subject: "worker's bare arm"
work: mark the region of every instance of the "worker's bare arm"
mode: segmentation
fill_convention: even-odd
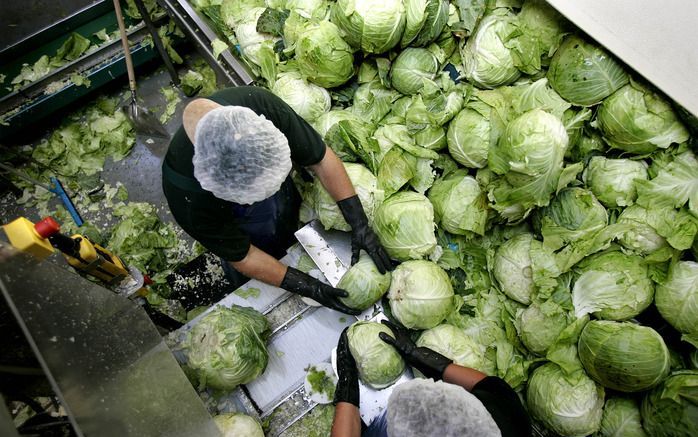
[[[340,201],[353,196],[356,194],[353,186],[341,161],[329,147],[326,147],[326,152],[324,157],[319,163],[308,167],[315,173],[322,184],[335,201]]]
[[[277,287],[281,285],[287,270],[286,266],[270,255],[255,246],[251,245],[247,254],[242,260],[230,263],[237,271],[250,278],[258,280]]]
[[[356,406],[348,402],[337,402],[332,428],[331,437],[360,437],[361,433],[361,422],[359,410]]]
[[[461,386],[470,392],[475,385],[484,379],[487,375],[477,370],[457,365],[458,364],[449,364],[446,368],[443,374],[443,381],[453,384]]]

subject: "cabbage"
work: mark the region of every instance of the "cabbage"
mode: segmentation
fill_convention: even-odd
[[[528,350],[539,355],[544,355],[548,349],[555,341],[569,323],[569,318],[566,311],[558,304],[551,299],[542,303],[534,302],[528,307],[517,312],[516,326],[521,340]]]
[[[606,227],[608,220],[608,216],[606,210],[591,192],[577,187],[563,189],[552,201],[548,206],[538,211],[536,217],[545,245],[553,250],[557,250],[568,244],[576,242],[597,232]]]
[[[419,48],[407,48],[400,53],[391,66],[390,75],[392,86],[401,93],[408,95],[418,93],[425,85],[425,83],[433,82],[439,69],[439,63],[435,56],[427,49]]]
[[[324,19],[327,13],[328,4],[327,0],[286,0],[283,8],[275,8],[278,9],[287,9],[298,14],[304,18],[311,19]],[[271,7],[273,6],[269,5],[267,6]]]
[[[593,437],[613,437],[617,436],[636,437],[649,437],[642,427],[640,411],[638,403],[633,399],[617,397],[606,399],[600,429]]]
[[[497,8],[480,22],[475,34],[470,36],[461,50],[465,77],[470,81],[483,88],[493,88],[514,82],[521,74],[515,65],[513,55],[504,43],[516,29],[515,16],[503,8]]]
[[[641,408],[643,427],[651,437],[690,437],[698,435],[698,371],[679,371],[671,375],[660,385],[644,396]]]
[[[656,306],[663,318],[677,330],[683,334],[682,339],[691,343],[698,348],[698,263],[691,261],[680,261],[670,268],[667,279],[657,286],[655,301]]]
[[[348,109],[333,109],[328,112],[320,116],[313,124],[313,126],[323,138],[325,142],[338,156],[342,161],[349,162],[353,162],[357,160],[359,156],[370,157],[370,152],[375,148],[374,144],[375,142],[371,137],[373,130],[372,126],[362,121],[360,117]],[[367,165],[372,162],[369,158]]]
[[[433,206],[437,224],[443,229],[453,234],[466,235],[478,234],[484,236],[488,215],[488,210],[485,196],[476,180],[468,174],[466,170],[458,170],[445,177],[436,181],[430,190],[428,197]]]
[[[660,166],[655,177],[649,181],[638,181],[637,185],[638,195],[638,203],[646,208],[653,209],[659,209],[680,208],[687,204],[689,212],[698,219],[698,159],[695,154],[689,150],[686,150],[672,157],[672,161],[664,166]],[[657,162],[661,162],[658,158]]]
[[[582,436],[594,433],[599,430],[604,402],[604,389],[597,385],[580,370],[569,376],[556,364],[548,363],[534,370],[528,384],[527,397],[527,403],[531,416],[558,434],[569,436]]]
[[[229,413],[214,416],[213,419],[216,424],[222,433],[222,437],[238,437],[242,436],[249,437],[264,437],[264,433],[260,424],[253,418],[242,413]]]
[[[195,325],[189,333],[187,345],[187,356],[188,364],[198,375],[200,386],[229,391],[241,384],[249,383],[263,373],[267,365],[268,357],[266,341],[270,333],[269,323],[263,315],[250,308],[235,306],[229,308],[218,306]]]
[[[375,389],[381,389],[392,385],[402,374],[405,368],[405,363],[396,349],[379,338],[381,332],[394,336],[391,330],[384,324],[374,322],[360,321],[350,326],[347,332],[347,336],[349,349],[356,362],[359,375],[362,382]]]
[[[585,182],[597,199],[607,207],[628,206],[633,204],[637,197],[636,180],[648,180],[647,164],[643,161],[635,161],[627,159],[611,159],[595,156],[590,159],[583,176]]]
[[[533,279],[531,254],[530,254],[533,237],[528,232],[517,236],[507,241],[498,248],[495,255],[492,272],[499,285],[502,292],[510,298],[525,305],[530,304],[535,290],[535,285]]]
[[[227,26],[234,30],[243,22],[244,22],[251,13],[257,13],[256,9],[259,8],[265,9],[265,0],[221,0],[218,2],[220,5],[220,14],[223,21]],[[257,17],[254,21],[256,26]]]
[[[346,39],[354,48],[362,50],[366,53],[373,53],[378,54],[386,52],[397,45],[401,38],[405,25],[405,7],[402,0],[388,0],[377,2],[370,0],[339,0],[332,8],[331,19],[344,33]]]
[[[490,133],[489,108],[487,107],[468,105],[455,117],[449,125],[447,136],[448,149],[450,154],[457,162],[466,167],[475,168],[482,168],[486,166],[490,144]]]
[[[652,388],[659,384],[669,373],[669,352],[661,336],[651,328],[628,322],[596,321],[590,321],[584,328],[580,336],[578,346],[579,357],[588,375],[599,383],[608,388],[623,392],[638,392]]]
[[[384,197],[383,191],[378,187],[378,183],[376,178],[367,168],[360,164],[348,163],[343,163],[345,169],[352,183],[362,205],[370,224],[373,223],[374,215],[377,209],[383,201]],[[335,201],[325,189],[317,178],[313,184],[312,199],[312,203],[319,218],[325,229],[335,229],[343,231],[350,231],[351,227],[347,223]]]
[[[638,315],[650,305],[654,296],[654,284],[650,278],[650,271],[641,256],[627,255],[619,251],[611,251],[588,257],[579,263],[576,270],[579,275],[576,280],[572,292],[573,302],[577,318],[590,313],[598,318],[612,320],[627,320]]]
[[[324,88],[332,88],[346,83],[354,74],[354,63],[353,50],[342,38],[339,30],[333,23],[326,21],[307,23],[299,34],[295,49],[297,62],[301,73],[310,81]]]
[[[627,225],[627,230],[625,230],[619,239],[619,243],[626,248],[641,255],[651,254],[669,246],[665,238],[660,235],[652,225],[661,226],[661,219],[664,214],[657,214],[657,211],[652,212],[639,205],[635,204],[623,210],[617,221],[620,224]]]
[[[422,332],[416,342],[417,347],[427,347],[443,355],[452,360],[458,365],[479,370],[484,369],[484,359],[481,348],[474,340],[466,335],[464,330],[448,324],[442,324]]]
[[[277,38],[273,35],[265,33],[261,33],[257,32],[257,22],[259,18],[265,10],[264,6],[248,10],[236,28],[235,29],[235,34],[238,44],[240,50],[246,59],[256,66],[262,66],[262,58],[260,53],[263,45],[268,41],[273,47],[273,41]]]
[[[421,261],[407,261],[399,265],[392,273],[392,279],[388,295],[392,314],[403,326],[413,329],[428,329],[437,326],[454,310],[454,292],[448,276],[445,271],[432,262]]]
[[[401,39],[401,45],[403,48],[408,46],[419,47],[425,46],[438,38],[447,22],[449,13],[449,2],[446,0],[405,0],[406,18],[406,24],[404,32]]]
[[[680,143],[688,140],[689,136],[688,132],[678,119],[670,104],[656,93],[637,83],[632,82],[618,90],[605,100],[598,110],[597,121],[605,139],[611,147],[619,149],[636,154],[644,154],[653,152],[658,148],[666,148],[675,143]]]
[[[370,257],[362,252],[358,262],[351,267],[342,277],[336,287],[345,291],[350,295],[339,300],[349,307],[361,310],[367,309],[382,297],[388,290],[391,280],[391,272],[381,274]]]
[[[292,71],[279,74],[270,90],[283,100],[297,113],[307,121],[311,122],[330,110],[331,102],[330,96],[327,90],[311,83],[307,82],[299,72]]]
[[[508,124],[503,134],[497,143],[491,145],[489,153],[489,167],[495,173],[503,176],[489,186],[489,197],[493,202],[492,206],[511,222],[525,218],[533,207],[548,205],[551,195],[558,187],[563,170],[563,158],[568,142],[568,137],[562,122],[556,117],[537,108],[523,114]]]
[[[583,106],[595,105],[628,83],[628,77],[621,64],[617,62],[613,56],[599,46],[588,42],[576,35],[569,35],[564,41],[553,57],[547,75],[551,85],[560,95],[573,104]]]
[[[436,238],[434,234],[434,213],[432,205],[425,196],[412,192],[400,192],[390,197],[377,209],[374,220],[374,229],[384,247],[390,256],[399,260],[420,259],[431,254],[436,248]]]
[[[375,125],[385,117],[390,112],[393,103],[401,97],[401,94],[394,90],[387,88],[378,80],[373,80],[362,84],[356,89],[353,99],[353,106],[349,109],[359,116],[363,123],[369,122],[370,124]]]

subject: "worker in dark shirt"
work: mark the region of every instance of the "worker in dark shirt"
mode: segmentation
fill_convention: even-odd
[[[369,426],[362,423],[359,411],[359,394],[358,373],[354,359],[349,351],[346,330],[341,334],[337,349],[337,366],[338,380],[334,400],[336,407],[331,437],[470,437],[487,437],[491,436],[514,437],[530,437],[532,432],[530,420],[516,392],[500,378],[489,376],[479,371],[454,364],[452,360],[426,347],[417,347],[406,330],[397,327],[386,320],[382,322],[391,328],[394,338],[382,332],[378,335],[382,340],[396,348],[407,364],[422,372],[427,379],[417,379],[395,386],[383,414],[373,420]]]
[[[257,87],[237,87],[222,90],[205,99],[194,100],[185,107],[182,126],[173,137],[163,163],[163,189],[173,216],[182,229],[222,260],[229,278],[237,287],[245,278],[253,278],[312,299],[328,307],[350,314],[359,313],[342,304],[338,298],[346,296],[346,292],[327,285],[296,269],[283,265],[278,261],[293,242],[298,225],[300,197],[290,177],[293,164],[311,169],[328,192],[335,200],[352,231],[352,264],[358,259],[360,250],[366,250],[382,273],[391,268],[390,260],[371,229],[359,199],[341,161],[323,142],[318,133],[282,100],[267,90]]]

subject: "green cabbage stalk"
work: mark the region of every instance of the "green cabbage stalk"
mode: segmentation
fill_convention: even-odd
[[[599,201],[609,208],[632,205],[637,198],[636,180],[649,180],[647,165],[644,161],[637,161],[626,159],[611,159],[599,156],[595,156],[590,159],[583,175],[584,181]]]
[[[362,252],[358,262],[351,267],[344,275],[337,284],[337,288],[344,290],[350,295],[339,300],[349,307],[361,310],[364,310],[370,307],[386,293],[390,285],[391,279],[391,272],[381,274],[370,257],[366,254]]]
[[[637,392],[647,390],[656,386],[668,375],[670,368],[669,352],[661,336],[651,328],[628,322],[598,321],[594,320],[586,324],[580,336],[578,346],[579,358],[590,377],[603,386],[622,392]]]
[[[399,91],[400,93],[408,95],[415,94],[425,87],[425,83],[433,82],[439,70],[439,63],[437,59],[429,50],[422,48],[414,48],[410,47],[402,51],[395,60],[391,66],[390,75],[392,87]]]
[[[427,347],[453,360],[455,364],[466,367],[482,371],[485,365],[481,347],[473,339],[466,335],[464,330],[449,324],[442,324],[423,332],[415,343],[419,347]]]
[[[394,336],[391,330],[385,325],[380,323],[364,321],[359,321],[350,326],[347,332],[347,336],[349,349],[356,362],[357,369],[362,382],[377,390],[390,386],[401,376],[405,368],[405,363],[397,350],[379,338],[381,332]]]
[[[480,23],[475,34],[471,35],[461,50],[465,77],[470,81],[483,88],[493,88],[514,82],[521,74],[515,65],[513,53],[506,47],[505,42],[516,29],[516,17],[505,8],[498,8],[485,17]]]
[[[548,428],[561,435],[570,436],[586,436],[599,430],[601,421],[604,402],[604,389],[587,376],[580,370],[570,375],[566,375],[562,368],[553,363],[548,363],[534,370],[528,384],[527,397],[527,406],[532,417],[542,423]]]
[[[637,437],[649,437],[642,427],[641,417],[639,405],[636,400],[628,398],[613,397],[606,400],[605,404],[600,429],[593,437],[614,437],[618,436]]]
[[[641,408],[643,427],[651,437],[690,437],[698,435],[698,370],[676,372],[670,376],[660,385],[644,396]]]
[[[254,418],[242,413],[229,413],[214,416],[213,419],[216,424],[222,433],[222,437],[239,437],[243,436],[248,437],[264,437],[264,433],[260,424]]]
[[[417,193],[405,191],[395,194],[387,199],[378,207],[374,219],[374,228],[383,246],[391,257],[403,261],[411,259],[421,259],[433,253],[437,244],[434,232],[434,213],[432,205],[426,197]]]
[[[577,265],[576,270],[579,275],[576,280],[572,292],[572,298],[576,316],[580,317],[590,313],[601,319],[622,321],[637,316],[651,304],[654,296],[654,284],[650,278],[650,272],[648,266],[640,256],[626,254],[620,251],[611,251],[590,256],[583,260]]]
[[[437,39],[444,28],[448,19],[449,13],[449,2],[446,0],[405,0],[406,18],[406,24],[404,32],[401,39],[401,46],[404,48],[408,46],[419,47],[425,46]]]
[[[376,178],[367,168],[360,164],[350,163],[343,163],[347,173],[353,185],[365,212],[370,224],[372,224],[376,210],[380,206],[384,199],[384,193],[378,186],[378,182]],[[334,229],[349,232],[351,228],[344,218],[336,202],[325,189],[320,181],[316,179],[313,186],[312,195],[312,202],[321,222],[326,229]]]
[[[682,339],[692,344],[698,349],[698,263],[693,261],[679,261],[670,268],[668,276],[665,281],[658,285],[656,291],[655,304],[663,318],[677,330],[683,334]]]
[[[431,261],[407,261],[399,265],[392,273],[392,279],[388,294],[392,313],[403,326],[413,329],[430,329],[440,324],[455,308],[453,289],[449,278],[445,271]]]
[[[308,80],[324,88],[330,88],[345,84],[354,74],[354,63],[353,50],[342,38],[339,29],[333,23],[325,21],[307,23],[299,34],[295,49],[296,57],[300,71]]]
[[[331,21],[342,30],[347,41],[353,47],[368,53],[380,54],[386,52],[394,47],[400,42],[405,26],[405,7],[402,0],[388,0],[377,2],[370,0],[339,0],[332,6]]]
[[[299,72],[293,71],[289,71],[278,75],[274,83],[271,88],[271,91],[287,103],[291,108],[308,122],[312,122],[330,110],[331,102],[329,92],[325,89],[309,82],[305,80]]]
[[[461,235],[484,235],[488,216],[488,208],[485,194],[481,190],[479,184],[473,177],[469,176],[467,170],[462,169],[451,173],[446,177],[437,180],[429,191],[428,197],[433,206],[437,224],[443,229],[451,233]]]
[[[248,383],[262,374],[266,367],[268,359],[266,341],[270,333],[269,323],[263,315],[250,308],[235,306],[228,308],[219,306],[204,317],[193,327],[188,336],[187,353],[188,366],[198,373],[200,388],[206,387],[230,391],[239,385]]]
[[[675,143],[681,143],[687,141],[689,137],[689,133],[677,117],[670,104],[655,92],[635,82],[631,82],[618,90],[606,99],[600,107],[597,116],[597,123],[603,134],[604,138],[611,147],[636,154],[645,154],[653,152],[658,148],[666,148]]]
[[[600,102],[628,83],[628,77],[620,63],[611,55],[607,51],[596,45],[588,42],[576,35],[569,35],[553,56],[547,76],[551,85],[560,95],[573,104],[581,106],[590,106]]]

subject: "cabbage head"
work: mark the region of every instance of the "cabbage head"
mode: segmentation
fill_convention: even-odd
[[[693,261],[679,261],[670,268],[668,276],[665,281],[657,286],[655,304],[663,318],[677,330],[683,334],[682,339],[691,343],[698,349],[698,263]]]
[[[485,194],[481,190],[479,184],[473,177],[469,176],[467,170],[462,169],[451,173],[446,177],[437,180],[429,191],[428,197],[433,206],[437,224],[443,229],[451,233],[461,235],[484,235],[488,216],[488,208]]]
[[[404,32],[401,39],[401,45],[403,48],[409,45],[415,47],[423,47],[437,39],[446,25],[449,15],[449,2],[446,0],[405,0],[406,18],[406,24]]]
[[[260,424],[254,418],[242,413],[228,413],[214,416],[213,419],[220,430],[223,437],[238,437],[242,436],[249,437],[264,437],[264,433]]]
[[[563,43],[555,53],[551,61],[547,76],[552,87],[564,98],[575,105],[584,106],[590,106],[598,103],[628,83],[628,77],[622,66],[614,57],[601,47],[588,42],[576,35],[567,36]]]
[[[399,265],[392,273],[392,279],[388,294],[392,313],[403,326],[413,329],[430,329],[440,324],[455,308],[453,289],[449,278],[445,271],[431,261],[407,261]]]
[[[610,251],[587,257],[577,265],[576,270],[579,275],[576,280],[572,292],[572,297],[576,317],[591,313],[596,317],[601,319],[622,321],[637,316],[651,304],[654,296],[654,284],[650,278],[650,270],[641,256],[626,254],[620,251]]]
[[[528,350],[539,355],[545,355],[548,349],[555,341],[561,333],[569,324],[569,317],[566,311],[557,303],[551,299],[541,303],[535,302],[526,308],[522,309],[517,312],[516,326],[521,340]]]
[[[627,225],[627,229],[622,233],[619,239],[619,243],[628,250],[641,255],[647,255],[669,247],[666,239],[659,234],[652,225],[658,226],[661,222],[655,223],[656,219],[662,217],[655,211],[650,211],[639,205],[635,204],[624,209],[618,218],[617,223]]]
[[[687,130],[677,117],[669,102],[653,91],[635,82],[631,82],[618,90],[605,100],[600,107],[597,116],[597,123],[603,134],[604,138],[611,147],[636,154],[645,154],[653,152],[658,148],[667,148],[674,143],[681,143],[688,140],[689,135]]]
[[[617,436],[636,437],[649,437],[642,427],[641,415],[639,405],[636,400],[629,398],[613,397],[607,399],[605,404],[600,429],[593,437],[613,437]]]
[[[354,74],[354,63],[353,51],[349,45],[342,39],[339,29],[329,21],[308,22],[299,34],[295,49],[296,57],[300,71],[308,80],[324,88],[332,88],[346,83]]]
[[[485,367],[481,346],[476,341],[466,335],[464,330],[449,324],[442,324],[422,332],[415,344],[419,347],[427,347],[453,360],[455,364],[466,367],[481,370]]]
[[[568,143],[568,138],[564,125],[557,117],[538,109],[534,109],[521,115],[509,123],[499,141],[490,147],[488,160],[490,169],[495,173],[502,176],[501,180],[494,183],[490,190],[489,197],[493,202],[493,207],[511,221],[523,219],[535,206],[544,206],[549,203],[551,194],[556,190],[563,170],[563,159]]]
[[[597,384],[580,370],[568,376],[564,372],[561,367],[554,363],[548,363],[534,370],[528,384],[527,397],[527,406],[532,417],[560,435],[573,436],[584,436],[597,432],[600,426],[604,402],[604,389]]]
[[[698,435],[698,371],[678,371],[670,376],[660,385],[646,395],[642,402],[641,411],[644,428],[651,437],[690,437]]]
[[[412,192],[401,192],[393,195],[378,207],[374,219],[374,229],[387,252],[391,257],[403,261],[411,259],[421,259],[433,253],[437,244],[434,232],[434,211],[432,205],[426,197],[420,194]]]
[[[312,122],[330,110],[331,102],[329,93],[326,89],[306,81],[300,73],[295,71],[280,73],[270,90],[283,100],[297,113],[308,122]]]
[[[368,123],[375,125],[385,117],[390,111],[394,102],[402,96],[395,90],[387,88],[378,80],[374,80],[361,84],[354,93],[353,104],[350,109],[361,118],[363,123]]]
[[[486,166],[490,144],[490,134],[489,107],[482,108],[469,105],[460,112],[451,122],[448,127],[447,138],[448,149],[453,159],[465,167],[474,168],[482,168]]]
[[[608,220],[608,215],[606,210],[590,191],[576,187],[562,189],[553,199],[548,206],[538,211],[535,219],[539,224],[541,234],[547,247],[556,250],[566,245],[588,237],[606,227]]]
[[[637,198],[636,180],[649,180],[647,165],[644,161],[638,161],[626,159],[611,159],[599,156],[595,156],[590,159],[583,176],[585,182],[597,199],[607,207],[627,206],[632,205]]]
[[[506,47],[505,42],[516,29],[516,17],[504,8],[498,8],[484,18],[480,23],[475,33],[468,38],[466,43],[461,50],[465,77],[471,82],[482,88],[493,88],[514,82],[521,74],[516,66],[512,52]]]
[[[668,375],[670,367],[669,352],[661,336],[651,328],[628,322],[601,321],[593,320],[586,324],[579,338],[578,347],[579,358],[590,377],[607,388],[623,392],[637,392],[647,390],[656,386]]]
[[[437,59],[429,50],[422,48],[414,48],[410,47],[402,51],[394,61],[391,67],[390,74],[392,87],[401,93],[407,95],[415,94],[421,90],[426,83],[433,82],[439,70],[439,63]]]
[[[265,0],[223,0],[218,2],[220,5],[220,14],[223,21],[230,29],[235,30],[252,12],[256,12],[255,8],[266,8]],[[255,19],[255,28],[257,19]]]
[[[390,50],[400,42],[405,26],[405,7],[402,0],[388,0],[377,2],[370,0],[339,0],[332,6],[331,21],[342,30],[347,41],[353,47],[367,53],[381,54]]]
[[[344,275],[337,284],[337,288],[344,290],[350,295],[348,297],[340,298],[340,301],[349,307],[355,309],[364,310],[370,307],[386,293],[390,285],[391,279],[391,272],[381,274],[370,257],[362,251],[358,262],[352,266]]]
[[[235,306],[229,308],[218,306],[195,325],[190,332],[188,337],[187,354],[188,366],[198,374],[200,386],[229,391],[239,385],[248,383],[262,374],[266,367],[268,360],[266,341],[270,333],[269,323],[263,315],[250,308]]]
[[[530,305],[535,288],[533,280],[532,263],[530,252],[533,239],[532,235],[527,233],[523,233],[507,241],[498,248],[496,252],[494,261],[493,274],[500,286],[501,291],[510,298],[525,305]]]
[[[394,336],[391,330],[385,325],[380,323],[364,321],[359,321],[350,326],[347,332],[347,336],[349,349],[356,362],[359,375],[362,382],[377,390],[390,386],[401,376],[405,368],[405,363],[396,349],[379,338],[381,332]]]
[[[322,137],[325,142],[338,156],[343,162],[355,162],[360,158],[356,155],[362,151],[361,150],[373,148],[371,137],[373,133],[373,126],[365,122],[357,115],[349,109],[331,109],[330,111],[320,116],[312,125]]]
[[[374,216],[377,209],[384,200],[384,193],[378,186],[378,182],[376,178],[367,168],[360,164],[352,163],[343,163],[345,169],[353,185],[365,212],[370,224],[373,223]],[[325,189],[317,178],[313,185],[312,202],[321,222],[326,229],[334,229],[349,232],[351,228],[344,218],[336,202]]]
[[[260,53],[262,46],[267,40],[271,42],[277,38],[273,34],[260,33],[256,31],[257,21],[266,8],[262,7],[250,9],[245,17],[235,29],[235,36],[238,42],[239,48],[246,59],[256,66],[262,66],[262,60]]]

